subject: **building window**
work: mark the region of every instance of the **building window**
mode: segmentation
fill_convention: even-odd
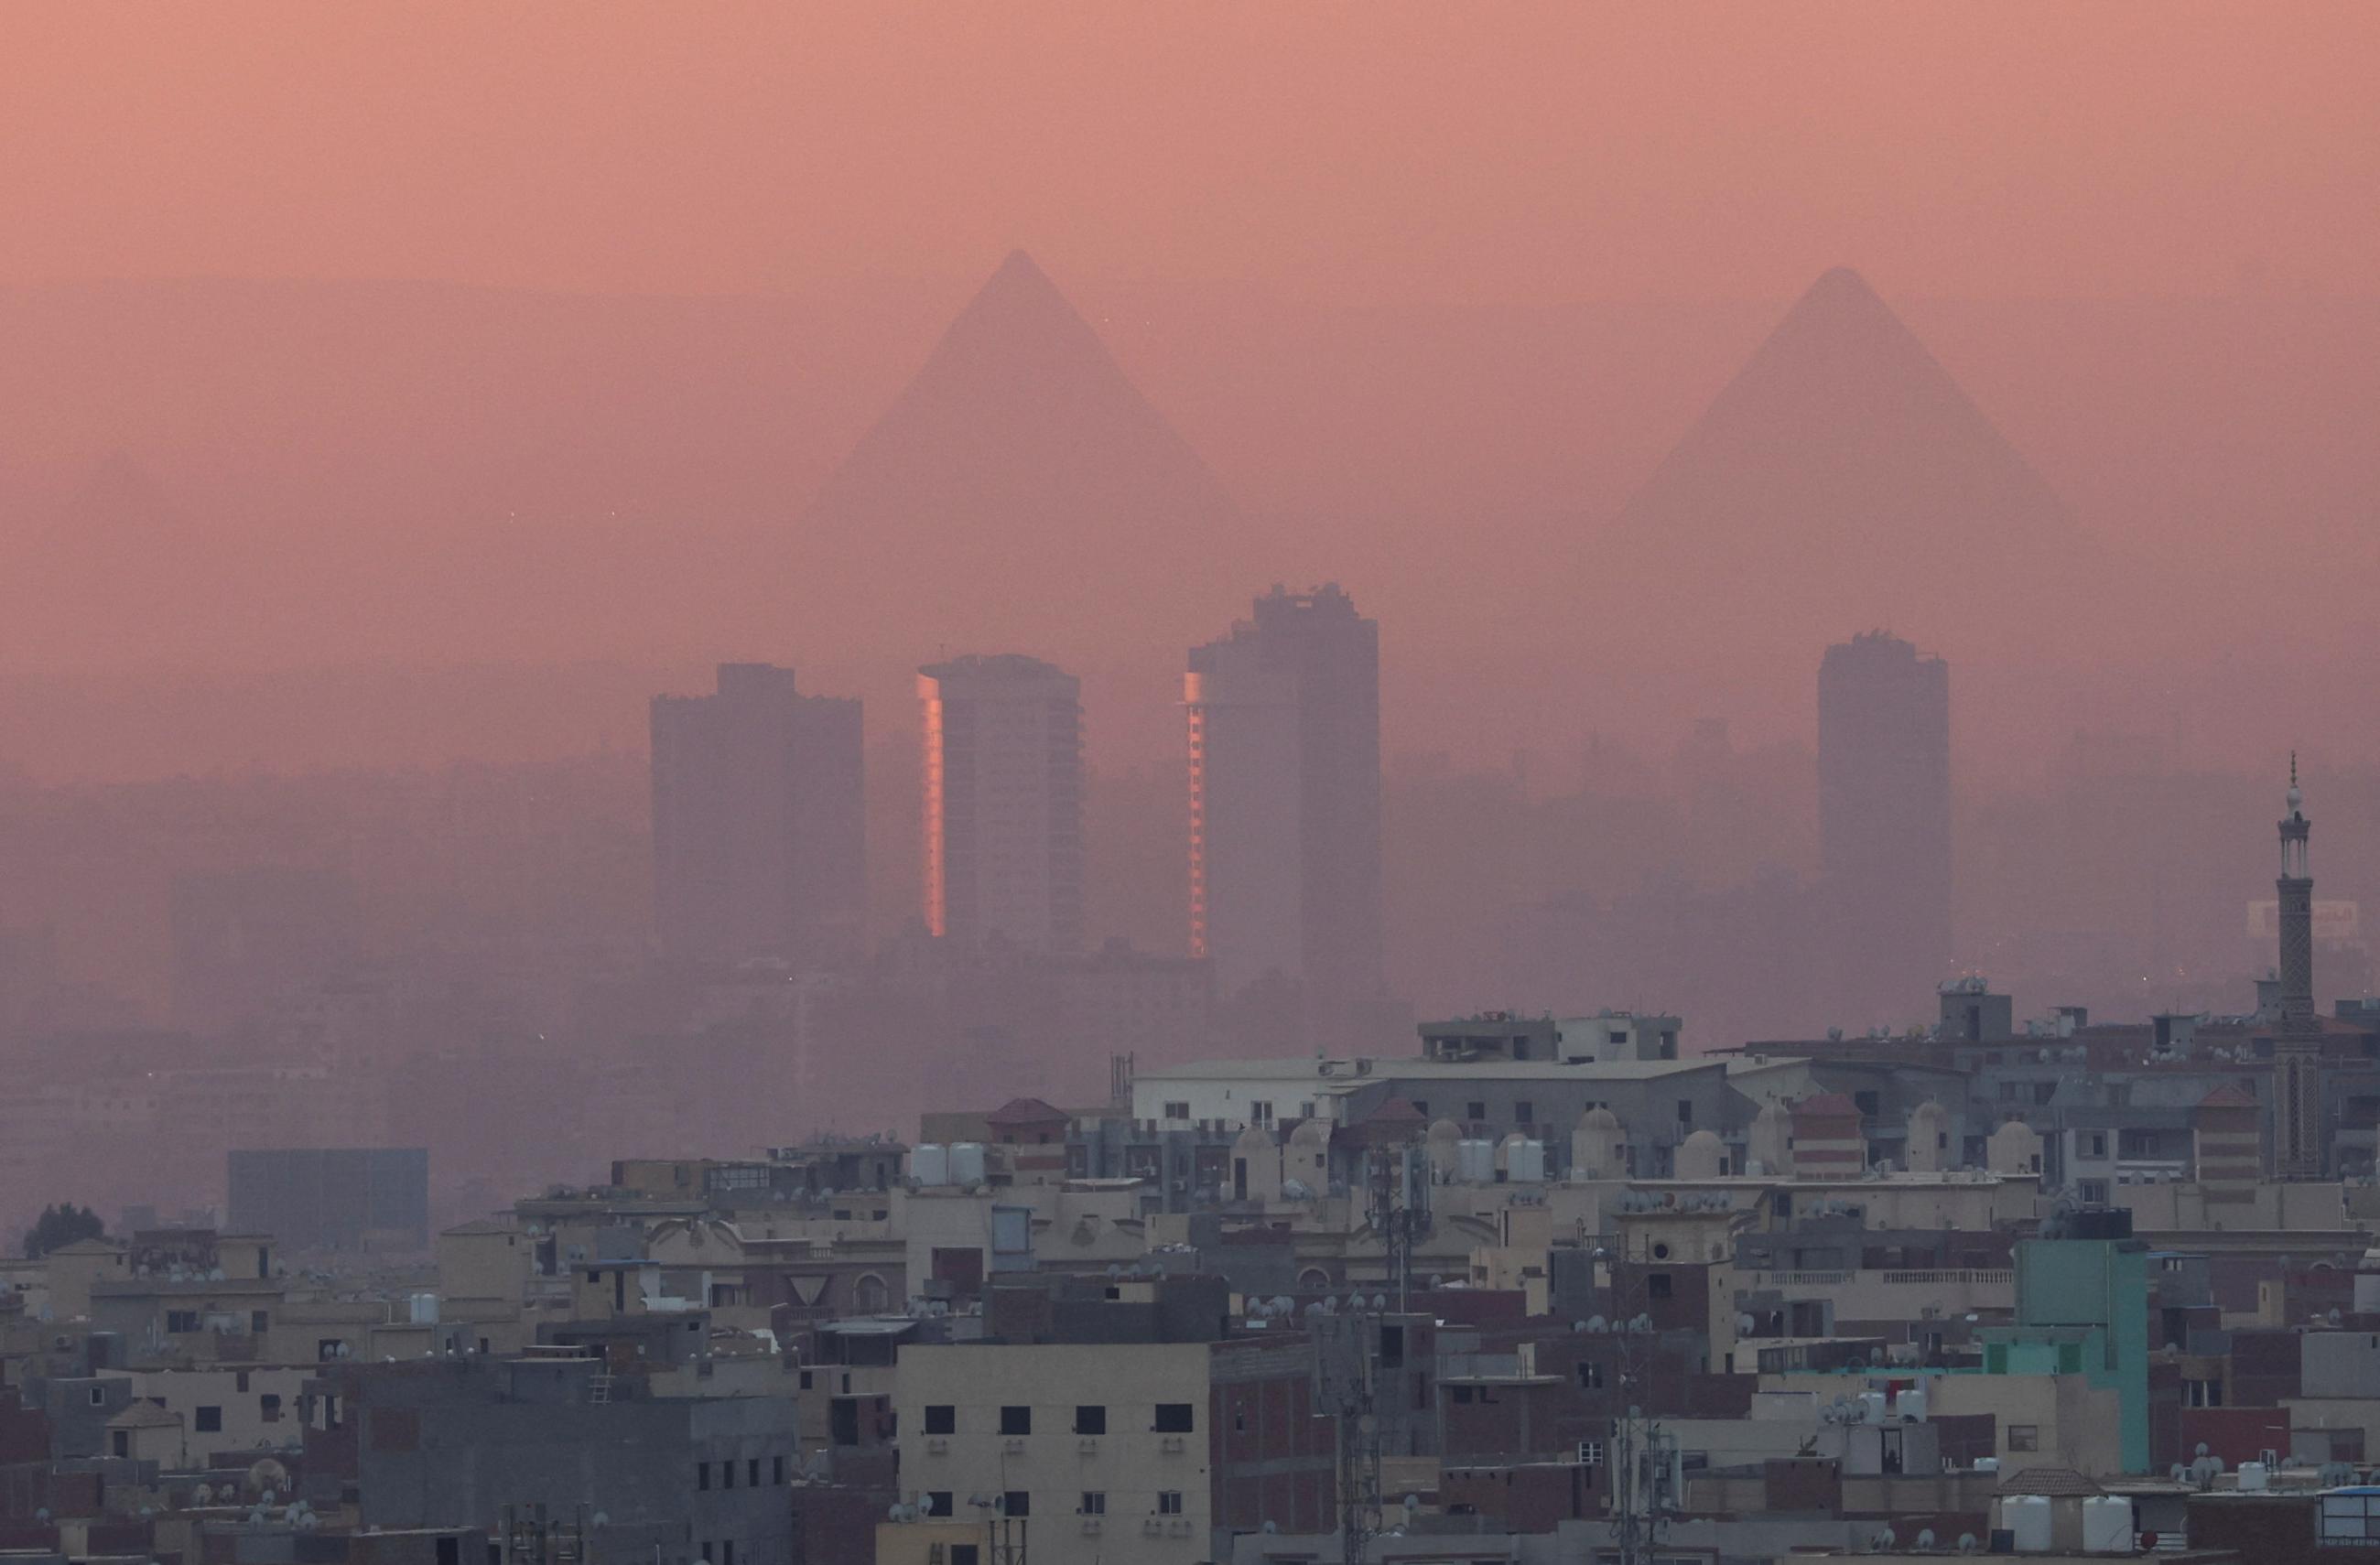
[[[1104,1516],[1106,1510],[1106,1496],[1104,1491],[1083,1491],[1077,1513],[1087,1516]]]
[[[786,1458],[781,1454],[772,1458],[772,1483],[778,1486],[786,1484]]]
[[[1577,1363],[1576,1371],[1579,1387],[1584,1389],[1601,1389],[1605,1384],[1603,1365],[1598,1361],[1583,1359]]]
[[[1651,1273],[1647,1279],[1647,1295],[1653,1299],[1668,1299],[1672,1297],[1672,1282],[1670,1275],[1665,1272]]]
[[[1467,1111],[1466,1118],[1475,1122],[1485,1121],[1488,1115],[1485,1101],[1474,1100],[1467,1103],[1466,1108]]]
[[[1676,1101],[1676,1122],[1682,1125],[1693,1124],[1694,1121],[1693,1104],[1691,1099],[1682,1098]]]
[[[1079,1404],[1075,1410],[1074,1430],[1078,1436],[1103,1436],[1107,1431],[1107,1410],[1104,1404]]]
[[[707,1462],[697,1463],[698,1490],[708,1491],[711,1487],[710,1475],[710,1465]]]
[[[955,1433],[955,1410],[953,1404],[927,1404],[923,1410],[922,1432],[928,1435],[950,1435]]]
[[[2008,1449],[2011,1453],[2038,1451],[2039,1425],[2010,1425],[2008,1429]]]
[[[1603,1447],[1600,1441],[1581,1441],[1578,1446],[1578,1460],[1580,1465],[1587,1467],[1599,1467],[1603,1461]]]
[[[1190,1118],[1190,1104],[1185,1100],[1176,1100],[1163,1103],[1163,1116],[1169,1120],[1186,1121]]]
[[[269,1329],[269,1315],[266,1310],[258,1309],[250,1311],[250,1330],[253,1335],[264,1335]]]
[[[720,1464],[722,1483],[721,1486],[724,1489],[733,1489],[735,1486],[736,1468],[734,1459],[725,1459]]]
[[[707,1540],[701,1543],[699,1547],[700,1559],[708,1565],[714,1565],[715,1559],[714,1552],[714,1545]]]
[[[1516,1100],[1513,1111],[1513,1118],[1516,1123],[1524,1125],[1534,1125],[1536,1119],[1533,1100]]]
[[[1174,1516],[1183,1514],[1183,1494],[1179,1491],[1159,1491],[1157,1512],[1161,1515]]]
[[[1003,1513],[1010,1518],[1027,1518],[1030,1513],[1030,1498],[1028,1491],[1021,1490],[1004,1491],[1002,1503]]]
[[[954,1514],[953,1491],[929,1491],[923,1498],[922,1510],[927,1514],[947,1517]]]
[[[1253,1124],[1268,1125],[1273,1122],[1273,1106],[1269,1100],[1251,1100],[1249,1107],[1249,1122]]]
[[[2107,1155],[2107,1135],[2103,1133],[2091,1133],[2085,1137],[2086,1145],[2085,1157],[2095,1159],[2104,1159]]]
[[[93,1406],[101,1406],[104,1404],[105,1397],[104,1388],[100,1386],[92,1386],[89,1391],[89,1403]]]
[[[2218,1379],[2192,1379],[2183,1381],[2186,1405],[2196,1408],[2219,1407],[2224,1405],[2222,1382]]]
[[[760,1486],[760,1462],[757,1457],[747,1460],[747,1486],[756,1487]]]
[[[218,1404],[196,1407],[194,1426],[197,1432],[207,1433],[220,1432],[223,1426],[222,1409]]]
[[[733,1539],[722,1540],[722,1551],[721,1565],[735,1565],[735,1545]]]
[[[260,1396],[259,1401],[261,1421],[267,1424],[279,1422],[282,1415],[282,1399],[279,1394],[264,1393]]]
[[[200,1317],[198,1312],[189,1310],[170,1310],[166,1313],[165,1330],[172,1334],[192,1333],[200,1330]]]
[[[1467,1385],[1457,1385],[1450,1389],[1451,1401],[1456,1405],[1467,1405],[1474,1401],[1475,1398],[1474,1389]]]
[[[1194,1432],[1193,1403],[1162,1403],[1155,1406],[1152,1432],[1184,1434]]]
[[[803,1390],[810,1390],[814,1389],[814,1372],[810,1370],[802,1370],[799,1377],[799,1389]]]
[[[1429,1106],[1427,1100],[1419,1099],[1413,1099],[1414,1105],[1417,1113],[1426,1119],[1429,1113]]]
[[[1004,1405],[1001,1411],[1000,1433],[1005,1436],[1027,1436],[1031,1435],[1032,1411],[1030,1405]]]

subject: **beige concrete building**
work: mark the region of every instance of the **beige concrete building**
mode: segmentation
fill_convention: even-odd
[[[1192,1562],[1207,1559],[1212,1513],[1208,1455],[1211,1350],[1207,1344],[1131,1344],[905,1346],[894,1375],[903,1495],[925,1521],[1017,1519],[1029,1523],[1030,1557],[1039,1565],[1092,1565],[1106,1560]],[[879,1559],[910,1558],[897,1547]]]

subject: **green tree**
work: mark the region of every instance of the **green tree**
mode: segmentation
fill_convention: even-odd
[[[24,1254],[27,1258],[38,1258],[67,1244],[104,1236],[104,1222],[93,1209],[65,1203],[47,1206],[25,1238]]]

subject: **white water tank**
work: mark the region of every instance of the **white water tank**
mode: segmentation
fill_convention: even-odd
[[[2000,1502],[2003,1527],[2011,1535],[2011,1547],[2016,1553],[2048,1553],[2052,1547],[2052,1504],[2048,1497],[2034,1495],[2006,1496]]]
[[[1543,1183],[1547,1175],[1545,1144],[1535,1140],[1523,1140],[1512,1146],[1508,1154],[1508,1179],[1514,1183]]]
[[[2082,1547],[2086,1554],[2131,1554],[2135,1545],[2132,1506],[2127,1498],[2109,1496],[2086,1497],[2082,1503]]]
[[[941,1186],[950,1183],[950,1160],[948,1149],[940,1144],[921,1144],[912,1148],[909,1159],[910,1177],[920,1186]]]
[[[1882,1425],[1885,1421],[1887,1397],[1883,1391],[1871,1391],[1861,1392],[1859,1400],[1863,1410],[1863,1421],[1871,1425]]]
[[[1913,1386],[1900,1392],[1894,1402],[1895,1411],[1904,1419],[1913,1422],[1924,1422],[1927,1413],[1926,1392],[1923,1386]]]
[[[1494,1183],[1495,1168],[1495,1142],[1483,1138],[1467,1138],[1459,1143],[1457,1162],[1458,1179],[1461,1183],[1487,1184]]]
[[[1997,1457],[1988,1456],[1976,1459],[1973,1470],[1979,1473],[1996,1474],[1999,1471],[2000,1463]]]
[[[2380,1272],[2360,1269],[2353,1278],[2352,1313],[2361,1315],[2364,1314],[2380,1313]]]
[[[986,1151],[981,1143],[961,1142],[949,1146],[949,1183],[963,1187],[971,1187],[984,1183],[986,1176]]]
[[[409,1304],[409,1321],[415,1325],[436,1325],[440,1319],[440,1297],[434,1291],[411,1293]]]
[[[2269,1486],[2269,1471],[2261,1462],[2247,1462],[2240,1464],[2237,1471],[2237,1488],[2242,1492],[2266,1490]]]

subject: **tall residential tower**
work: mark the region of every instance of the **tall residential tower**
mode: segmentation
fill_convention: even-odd
[[[1898,1025],[1928,1013],[1937,983],[1950,975],[1952,877],[1949,670],[1942,659],[1921,657],[1909,642],[1874,632],[1826,650],[1818,679],[1818,774],[1822,865],[1827,886],[1831,1000],[1856,1025]]]
[[[1350,1042],[1364,1008],[1380,996],[1382,965],[1381,807],[1378,625],[1358,615],[1348,595],[1334,585],[1296,596],[1277,586],[1225,637],[1190,649],[1184,687],[1189,743],[1191,950],[1214,962],[1218,994],[1229,996],[1270,973],[1299,983],[1311,1042],[1327,1046]]]
[[[679,960],[728,962],[763,955],[812,964],[858,954],[866,904],[862,712],[859,700],[802,695],[791,668],[757,663],[720,664],[713,696],[654,698],[650,707],[656,928],[664,952]]]
[[[1083,732],[1078,680],[1045,661],[1014,654],[951,660],[919,669],[918,687],[923,708],[925,911],[931,932],[970,951],[995,940],[1040,953],[1075,952],[1084,941]]]

